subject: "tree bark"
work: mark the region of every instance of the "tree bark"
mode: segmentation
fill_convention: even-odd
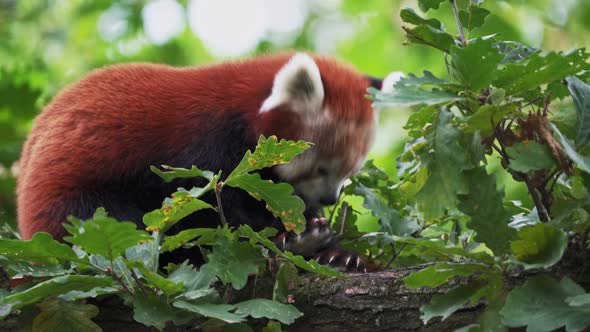
[[[422,305],[429,303],[433,295],[444,293],[453,286],[449,285],[432,289],[426,288],[413,290],[404,287],[403,278],[421,268],[417,267],[410,269],[403,269],[364,274],[351,274],[348,280],[341,280],[322,278],[315,276],[306,276],[300,280],[299,287],[294,294],[295,304],[299,310],[303,312],[304,316],[298,319],[293,326],[289,326],[289,331],[312,331],[316,332],[351,331],[361,332],[366,331],[450,331],[474,323],[484,308],[483,304],[468,306],[458,311],[445,320],[433,319],[426,325],[422,322],[420,309]]]

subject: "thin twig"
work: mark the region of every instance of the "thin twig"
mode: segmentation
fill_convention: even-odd
[[[117,280],[124,290],[134,296],[135,296],[135,292],[134,290],[129,288],[123,281],[121,277],[116,274],[112,268],[113,267],[107,267],[106,271],[105,272]]]
[[[216,196],[218,213],[220,215],[220,219],[223,226],[227,226],[227,222],[224,213],[220,195],[223,184],[223,182],[218,182],[215,187],[214,191]]]
[[[465,35],[464,30],[459,18],[458,13],[458,9],[455,0],[450,0],[451,6],[453,11],[454,17],[458,27],[459,33],[459,38],[461,42],[463,45],[467,45],[467,41]]]
[[[341,198],[342,198],[343,190],[341,190],[338,196],[338,198],[331,211],[330,210],[330,215],[328,219],[331,225],[333,222],[333,218],[335,217],[335,213],[339,205]],[[323,208],[322,211],[323,213]]]
[[[525,182],[526,184],[529,192],[537,209],[537,211],[539,218],[542,222],[548,222],[550,221],[550,217],[548,212],[544,204],[543,203],[542,198],[538,190],[531,183],[530,178],[526,175]]]
[[[399,250],[396,253],[394,249],[394,254],[392,257],[385,266],[384,269],[387,269],[393,262],[401,253],[407,244],[408,243],[403,243]],[[392,242],[392,247],[394,247],[394,245]]]
[[[558,171],[555,175],[554,179],[548,190],[548,194],[552,194],[552,193],[557,182],[562,173],[564,172]]]
[[[347,202],[344,202],[343,205],[344,210],[343,212],[342,223],[340,228],[339,235],[341,235],[344,233],[346,226],[347,219],[348,213],[348,209],[349,207]]]
[[[147,296],[149,295],[143,284],[135,272],[134,269],[130,269],[130,272],[132,277],[140,288],[143,294]]]

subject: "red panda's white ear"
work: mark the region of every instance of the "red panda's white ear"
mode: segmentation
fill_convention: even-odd
[[[394,91],[394,87],[395,85],[400,79],[405,77],[405,73],[398,71],[394,71],[396,72],[392,72],[386,76],[382,83],[382,86],[380,90],[383,92],[390,93]]]
[[[312,58],[308,54],[302,53],[297,53],[278,71],[274,79],[271,95],[264,101],[260,109],[260,113],[269,111],[281,105],[287,105],[294,111],[301,113],[319,112],[321,110],[324,98],[324,91],[318,66]]]

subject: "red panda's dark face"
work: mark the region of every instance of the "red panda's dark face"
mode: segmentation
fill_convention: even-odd
[[[370,107],[370,102],[365,99],[366,90],[368,83],[361,75],[346,68],[326,64],[319,66],[313,58],[303,53],[297,53],[276,74],[271,95],[262,104],[260,114],[270,122],[270,126],[281,124],[283,128],[266,128],[276,133],[287,132],[290,139],[304,140],[314,143],[312,147],[287,164],[277,166],[275,169],[281,179],[291,184],[299,196],[305,201],[308,208],[315,208],[335,203],[347,178],[357,172],[362,166],[374,139],[376,127],[376,114]],[[284,121],[285,117],[292,120]],[[321,71],[325,66],[326,72]]]

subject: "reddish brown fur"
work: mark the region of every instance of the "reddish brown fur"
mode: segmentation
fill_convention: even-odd
[[[231,112],[242,112],[255,138],[261,133],[291,139],[298,139],[299,121],[296,115],[288,112],[258,112],[262,103],[270,94],[275,74],[288,60],[292,54],[261,57],[246,61],[192,68],[180,68],[151,64],[133,64],[117,65],[95,71],[63,91],[40,114],[23,150],[17,191],[19,228],[24,239],[30,239],[35,232],[46,231],[59,238],[63,235],[64,212],[60,204],[65,198],[74,197],[80,192],[98,189],[106,181],[135,173],[148,167],[157,160],[170,160],[185,148],[187,137],[203,137]],[[350,68],[327,58],[315,57],[321,74],[325,90],[325,103],[338,121],[351,126],[351,130],[359,130],[373,121],[373,114],[368,100],[362,98],[369,83],[366,78]],[[337,149],[347,150],[350,146]]]

